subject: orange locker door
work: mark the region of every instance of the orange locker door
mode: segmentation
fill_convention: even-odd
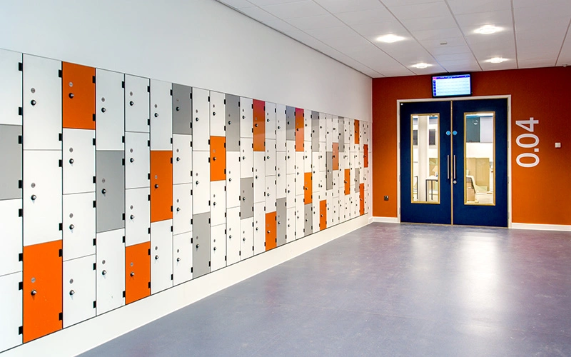
[[[339,170],[339,143],[332,143],[332,162],[333,170]]]
[[[126,247],[125,254],[125,303],[128,304],[143,298],[149,296],[151,291],[150,288],[151,273],[150,260],[150,242],[146,242]]]
[[[368,144],[364,144],[364,168],[368,168],[369,158],[368,148]]]
[[[350,169],[345,169],[344,182],[344,191],[345,195],[349,195],[350,193]]]
[[[359,120],[354,120],[354,140],[355,144],[359,144],[360,142],[360,141],[359,134],[360,136],[359,129]]]
[[[364,215],[365,210],[364,207],[364,185],[362,182],[359,186],[360,198],[360,215]]]
[[[62,86],[62,92],[63,128],[88,129],[95,130],[95,123],[94,119],[95,111],[95,68],[64,62],[63,61]]]
[[[265,242],[265,250],[267,251],[276,247],[277,245],[277,241],[276,239],[277,235],[276,231],[277,227],[276,222],[276,212],[266,213],[265,222],[266,229]]]
[[[304,203],[305,205],[313,203],[312,202],[312,186],[313,188],[312,179],[312,174],[313,173],[309,172],[308,173],[304,173]]]
[[[23,343],[27,342],[62,329],[62,308],[63,304],[62,293],[63,286],[62,247],[62,240],[48,242],[24,247],[23,256]]]
[[[253,100],[253,145],[254,151],[265,151],[265,101]]]
[[[210,138],[210,181],[221,181],[226,180],[226,137],[214,137],[214,136]]]
[[[295,142],[296,152],[303,152],[304,150],[304,110],[299,108],[296,108],[295,113]]]
[[[321,202],[320,200],[320,230],[323,230],[327,228],[327,205],[326,200],[322,200]]]
[[[151,222],[155,222],[172,219],[173,185],[172,151],[151,151],[151,160],[150,164],[151,176]]]

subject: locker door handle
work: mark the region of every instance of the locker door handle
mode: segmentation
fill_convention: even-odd
[[[130,219],[132,220],[136,217],[134,215],[130,215]]]
[[[74,98],[74,94],[73,93],[69,93],[69,98],[72,99]]]
[[[180,157],[177,157],[176,160],[177,162],[180,161]]]
[[[229,239],[233,238],[231,237],[233,236],[229,235]]]
[[[106,108],[101,108],[101,112],[105,113],[106,112]]]
[[[196,181],[195,184],[198,185],[199,183],[199,181]]]
[[[32,106],[35,106],[37,102],[35,101],[37,100],[32,100],[31,103]]]
[[[154,116],[157,117],[160,115],[157,113],[155,113]]]
[[[213,157],[213,161],[216,161],[216,157]]]
[[[180,111],[180,107],[176,107],[175,111],[176,109],[176,111]]]
[[[130,158],[130,162],[132,163],[136,160],[134,158]]]
[[[102,189],[101,193],[102,191],[102,194],[106,194],[106,189]]]
[[[70,230],[73,230],[74,229],[74,225],[72,223],[69,227]]]
[[[245,242],[245,238],[243,238],[244,243]]]
[[[195,121],[199,121],[199,118],[197,117],[196,116]]]
[[[450,157],[451,156],[447,155],[447,179],[450,179]]]
[[[155,260],[158,260],[159,258],[159,256],[157,255],[155,255]]]
[[[242,200],[245,201],[245,197],[243,197]]]
[[[135,274],[136,273],[132,272],[130,274],[131,277],[135,276]]]
[[[213,251],[216,251],[216,247],[213,247]]]
[[[76,293],[75,292],[74,290],[70,290],[69,295],[72,296]]]
[[[103,277],[104,276],[107,274],[106,270],[103,270],[102,273]]]
[[[229,182],[233,181],[232,180],[232,178],[229,178]]]
[[[177,258],[177,262],[180,262],[181,259],[179,258]]]
[[[177,210],[178,213],[181,209],[180,208],[180,207],[177,207],[176,211]]]
[[[32,201],[35,201],[37,197],[36,195],[32,195],[31,198]]]
[[[133,106],[134,104],[134,102],[132,101],[130,101],[130,106]]]
[[[196,244],[196,248],[198,249],[199,248],[199,244]]]
[[[74,159],[72,158],[70,158],[69,161],[70,164],[73,164],[74,163]]]
[[[159,188],[159,185],[157,184],[155,184],[155,188]]]
[[[32,296],[34,296],[38,293],[37,292],[36,290],[32,290],[31,293]]]

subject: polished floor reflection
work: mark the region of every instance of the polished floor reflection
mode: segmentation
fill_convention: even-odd
[[[118,338],[88,352],[86,356],[444,356],[571,356],[571,233],[422,225],[372,224]]]

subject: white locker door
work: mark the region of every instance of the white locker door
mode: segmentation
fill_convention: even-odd
[[[254,152],[254,202],[256,203],[265,201],[265,170],[266,172],[265,165],[265,152]]]
[[[149,202],[150,190],[148,186],[143,188],[133,189],[129,189],[125,191],[125,204],[126,202],[125,213],[126,241],[126,246],[130,246],[150,241],[150,200]],[[64,244],[65,242],[65,235],[64,237]]]
[[[218,270],[226,266],[226,224],[222,224],[217,226],[213,226],[211,229],[211,272]]]
[[[332,121],[332,129],[331,133],[332,137],[332,142],[335,143],[339,143],[339,124],[338,117],[336,116],[332,116],[331,123]]]
[[[254,255],[259,254],[264,252],[265,250],[265,202],[254,203]]]
[[[288,175],[291,174],[295,174],[296,172],[295,165],[296,167],[296,160],[295,141],[286,141],[286,171]]]
[[[193,207],[192,202],[192,193],[193,187],[191,183],[185,184],[173,185],[173,234],[178,235],[182,233],[191,232],[192,230]]]
[[[192,232],[182,233],[184,234],[173,235],[173,283],[176,285],[183,283],[192,279],[192,269],[193,265],[192,256]]]
[[[149,87],[150,83],[148,78],[139,77],[125,74],[125,132],[144,132],[149,133],[150,109]]]
[[[19,213],[22,206],[22,202],[19,198],[14,200],[0,200],[0,231],[2,235],[2,249],[0,249],[0,276],[20,271],[22,271],[22,263],[19,258],[23,248],[22,235],[22,218]]]
[[[324,113],[320,113],[319,120],[319,142],[322,143],[326,143],[326,133],[327,129],[326,120],[327,115]]]
[[[319,171],[326,172],[327,157],[326,155],[325,144],[320,142],[319,153],[319,161],[320,159],[319,166]]]
[[[304,158],[304,172],[312,172],[312,149],[311,142],[305,142],[303,160]]]
[[[19,288],[20,283],[22,283],[22,273],[19,272],[7,275],[0,276],[0,290],[2,293],[2,302],[0,305],[0,328],[0,352],[16,346],[22,344],[22,334],[19,333],[19,329],[22,325],[22,298],[23,300],[22,292]]]
[[[302,196],[298,196],[297,198],[296,196],[295,209],[295,216],[296,219],[295,224],[295,231],[296,239],[300,239],[300,238],[304,237],[304,227],[305,229],[304,214],[305,214],[304,207],[303,197]]]
[[[294,241],[296,238],[296,211],[295,202],[294,205],[290,207],[292,208],[287,208],[287,222],[286,239],[287,243]]]
[[[208,98],[209,98],[209,91],[207,90],[197,88],[193,88],[192,97],[192,112],[193,118],[192,122],[193,130],[193,150],[204,151],[209,151],[210,147],[209,143],[210,137],[209,118],[210,114]]]
[[[312,131],[311,118],[312,112],[313,111],[305,109],[307,110],[304,110],[304,140],[305,144],[304,147],[308,147],[308,142],[310,143],[312,139]]]
[[[296,155],[296,183],[295,187],[296,191],[296,196],[304,195],[304,189],[303,191],[304,181],[304,152],[297,152]]]
[[[212,227],[227,223],[226,222],[226,190],[225,181],[212,181],[211,184],[211,225]]]
[[[192,182],[192,135],[173,135],[173,184],[184,184]]]
[[[351,200],[349,195],[345,195],[341,200],[343,207],[343,209],[345,220],[349,220],[352,216],[352,213]]]
[[[95,203],[96,197],[95,192],[86,193],[63,196],[63,261],[95,254],[96,222],[96,212]]]
[[[277,167],[276,160],[276,143],[275,139],[266,139],[266,151],[265,149],[266,156],[265,161],[266,159],[266,176],[275,176],[276,174]]]
[[[124,150],[123,142],[124,130],[124,90],[123,86],[124,76],[122,73],[114,72],[98,69],[96,71],[96,150]]]
[[[62,144],[59,139],[62,129],[62,85],[60,76],[61,62],[45,58],[37,57],[24,54],[23,59],[23,111],[24,135],[23,146],[24,150],[36,149],[43,150],[61,150]]]
[[[246,259],[253,256],[253,252],[254,241],[253,243],[254,235],[254,228],[253,226],[254,222],[254,217],[241,220],[241,236],[240,245],[241,243],[240,252],[240,260]]]
[[[277,104],[276,107],[276,147],[278,152],[286,151],[286,122],[287,124],[286,115],[286,105]]]
[[[240,251],[241,247],[240,240],[240,207],[235,207],[227,209],[227,223],[226,227],[227,239],[227,265],[230,265],[236,263],[240,260]]]
[[[97,314],[99,315],[124,305],[125,303],[124,295],[125,287],[125,245],[123,241],[124,229],[120,229],[97,234],[97,261],[96,265],[97,269],[97,285],[96,289],[97,295]]]
[[[313,216],[312,215],[313,227],[313,233],[320,231],[320,205],[319,194],[314,194],[314,200],[312,204]]]
[[[96,300],[96,272],[95,267],[96,259],[95,255],[92,255],[63,262],[63,327],[65,328],[96,316],[96,312],[95,302]]]
[[[227,172],[226,177],[226,186],[227,208],[238,207],[240,206],[240,152],[230,152],[226,151],[226,168]]]
[[[221,137],[225,136],[225,95],[226,94],[212,91],[210,93],[210,136],[217,136]]]
[[[277,160],[276,164],[277,168],[277,186],[276,199],[285,198],[287,190],[287,184],[286,161],[287,156],[285,152],[277,152],[276,157],[277,155]]]
[[[209,159],[210,151],[193,151],[193,214],[205,213],[210,211],[210,207],[209,203],[210,199],[210,172]]]
[[[344,174],[342,178],[340,174],[341,171],[337,170],[332,171],[333,183],[333,197],[335,198],[339,197],[339,191],[340,191],[342,187],[344,192]]]
[[[13,125],[22,125],[22,118],[19,114],[19,109],[22,105],[22,71],[19,70],[19,65],[22,61],[22,55],[21,53],[4,50],[0,50],[0,78],[2,78],[2,82],[0,85],[0,124]]]
[[[319,152],[315,152],[313,153],[312,154],[312,169],[311,171],[313,175],[313,191],[314,193],[322,191],[321,190],[319,186],[319,178],[318,180],[319,174],[320,158],[320,154]]]
[[[149,177],[150,169],[150,148],[149,133],[141,133],[125,132],[125,184],[126,189],[149,187],[150,183]]]
[[[276,200],[277,202],[276,193],[276,185],[277,183],[276,176],[267,176],[265,180],[266,184],[265,193],[265,200],[266,212],[268,213],[276,211]]]
[[[289,207],[294,207],[295,205],[296,188],[295,181],[296,177],[295,174],[290,174],[292,175],[287,175],[287,179],[286,180],[287,184],[286,191],[286,205],[289,209]]]
[[[165,151],[172,150],[172,83],[151,79],[150,90],[151,114],[151,123],[150,127],[151,137],[151,150],[156,151],[162,150]]]
[[[350,147],[349,143],[351,132],[352,134],[352,129],[350,126],[350,119],[346,118],[344,120],[344,148],[345,152],[346,152],[350,151]]]
[[[28,151],[24,150],[24,157],[23,174],[24,180],[24,191],[23,195],[24,205],[24,246],[30,245],[58,240],[62,239],[62,233],[58,227],[62,221],[62,172],[59,165],[61,157],[61,151]]]
[[[325,121],[326,127],[326,151],[332,151],[333,137],[334,133],[333,130],[334,126],[333,125],[333,117],[330,115],[328,115]]]
[[[95,130],[63,129],[63,194],[71,194],[95,191],[95,184],[93,178],[95,175]]]
[[[171,287],[173,284],[172,276],[173,272],[172,258],[173,250],[172,246],[173,238],[171,228],[172,224],[172,220],[163,220],[165,221],[153,222],[151,225],[151,295]]]
[[[240,144],[241,152],[241,157],[240,161],[241,169],[241,178],[246,178],[253,177],[254,163],[253,138],[241,138],[241,146]]]
[[[253,138],[253,100],[250,98],[240,97],[240,113],[241,117],[240,122],[240,134],[242,138]]]
[[[275,140],[276,138],[276,104],[267,102],[265,104],[266,117],[265,130],[265,136],[266,140],[270,139]]]

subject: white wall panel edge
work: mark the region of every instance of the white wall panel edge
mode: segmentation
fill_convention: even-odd
[[[400,223],[399,219],[396,217],[371,217],[373,223]]]
[[[571,225],[559,225],[539,224],[517,223],[512,223],[511,225],[511,229],[533,230],[552,231],[571,231]]]
[[[77,355],[175,311],[280,264],[338,238],[368,224],[370,216],[364,215],[354,219],[308,236],[241,262],[172,288],[81,323],[51,334],[4,352],[3,357],[38,355],[47,356],[70,356]]]
[[[0,7],[0,32],[12,35],[0,37],[0,48],[22,52],[150,78],[228,93],[363,120],[370,121],[372,109],[372,79],[216,1],[208,0],[158,2],[150,0],[131,1],[89,0],[79,2],[71,0],[56,0],[48,2],[39,2],[32,0],[6,0]],[[172,31],[172,23],[178,23],[177,31]]]

